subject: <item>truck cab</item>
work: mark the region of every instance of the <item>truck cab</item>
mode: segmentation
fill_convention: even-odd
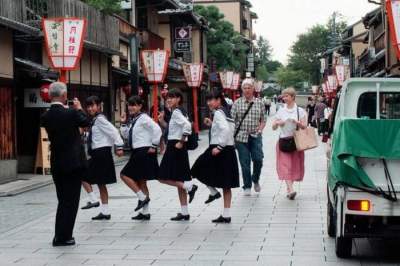
[[[328,195],[327,212],[327,229],[329,236],[335,238],[336,255],[343,258],[351,256],[353,238],[400,238],[400,180],[400,79],[388,78],[358,78],[350,79],[346,82],[337,96],[332,128],[331,140],[328,145],[327,160],[328,167],[327,176],[327,191]]]

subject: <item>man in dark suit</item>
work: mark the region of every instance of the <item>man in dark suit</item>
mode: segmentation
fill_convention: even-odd
[[[51,107],[42,117],[42,125],[47,131],[51,145],[51,168],[57,195],[58,203],[55,226],[55,236],[53,240],[53,246],[63,246],[74,245],[73,230],[79,204],[81,185],[81,180],[85,172],[86,164],[84,149],[82,145],[79,128],[88,127],[90,124],[90,120],[82,110],[81,104],[76,97],[73,101],[73,105],[69,108],[65,106],[67,99],[67,88],[65,84],[60,82],[55,82],[50,85],[49,91],[51,99]]]

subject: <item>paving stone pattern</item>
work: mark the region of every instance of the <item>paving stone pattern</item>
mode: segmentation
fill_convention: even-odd
[[[91,265],[96,266],[111,265],[280,265],[400,265],[399,243],[361,240],[354,241],[354,257],[349,260],[338,259],[334,252],[334,240],[328,237],[326,231],[326,191],[324,145],[306,154],[306,177],[303,183],[296,185],[299,195],[295,201],[286,200],[284,185],[278,181],[275,170],[275,143],[278,135],[270,130],[270,124],[264,134],[265,165],[262,174],[262,192],[246,198],[238,188],[233,192],[232,225],[216,225],[209,222],[220,214],[222,207],[222,200],[207,205],[203,204],[209,192],[202,184],[195,200],[190,206],[191,220],[187,222],[172,222],[168,219],[175,215],[179,209],[176,189],[154,182],[150,182],[152,221],[144,222],[137,222],[130,220],[137,200],[122,182],[110,186],[110,205],[112,216],[111,221],[91,221],[91,217],[98,213],[96,209],[79,212],[75,231],[75,237],[78,244],[74,247],[53,248],[50,243],[53,236],[55,205],[54,187],[50,186],[14,197],[0,199],[0,265]],[[191,163],[205,148],[208,142],[206,135],[202,135],[201,148],[191,154]]]

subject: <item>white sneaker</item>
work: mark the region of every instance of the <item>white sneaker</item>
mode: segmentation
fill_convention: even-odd
[[[243,191],[245,196],[251,196],[251,189],[244,189]]]
[[[259,193],[261,191],[261,187],[259,183],[255,183],[254,186],[254,188],[255,192]]]

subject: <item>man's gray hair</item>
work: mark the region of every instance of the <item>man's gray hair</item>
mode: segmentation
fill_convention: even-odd
[[[61,97],[63,94],[67,92],[67,87],[65,83],[61,82],[54,82],[50,85],[49,89],[49,93],[51,98],[57,97]]]
[[[249,86],[253,88],[255,87],[254,81],[255,80],[251,78],[247,78],[243,80],[241,87],[242,89],[246,86]]]

